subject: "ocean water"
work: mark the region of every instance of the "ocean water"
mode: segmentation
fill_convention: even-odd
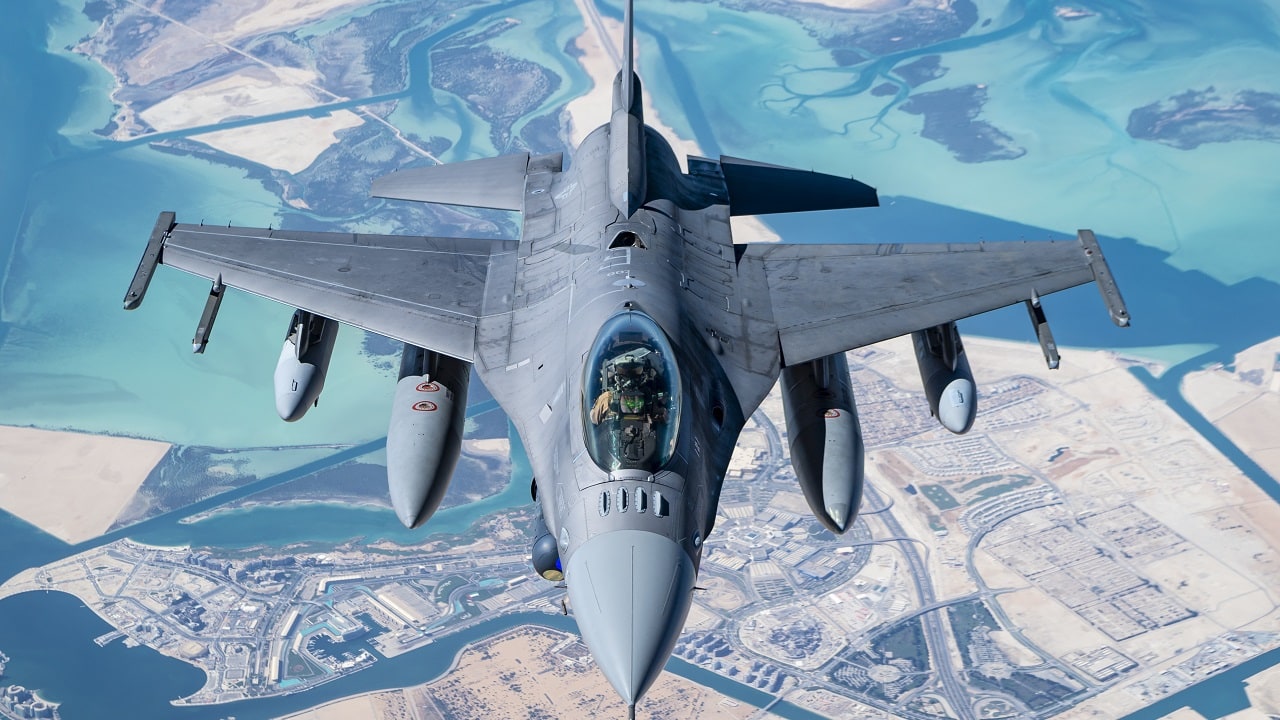
[[[1254,277],[1280,282],[1280,256],[1271,219],[1280,193],[1280,181],[1272,170],[1280,160],[1280,143],[1252,141],[1207,144],[1189,152],[1130,137],[1124,131],[1130,110],[1187,90],[1212,86],[1228,99],[1239,89],[1280,92],[1280,45],[1274,3],[1243,2],[1228,11],[1200,0],[1089,5],[1099,16],[1071,22],[1056,19],[1054,3],[1031,1],[981,4],[980,12],[993,23],[962,38],[880,57],[851,68],[833,68],[829,57],[799,25],[773,18],[678,2],[652,2],[641,16],[641,68],[664,120],[690,115],[688,124],[669,120],[680,134],[697,139],[705,149],[858,177],[888,194],[915,198],[1062,232],[1090,226],[1103,236],[1124,237],[1173,253],[1172,264],[1231,283]],[[1017,160],[958,163],[946,148],[919,135],[923,118],[897,110],[898,99],[855,92],[885,81],[888,66],[939,53],[948,74],[921,87],[921,92],[975,84],[986,85],[988,100],[981,117],[1010,135],[1028,153]]]
[[[512,430],[511,477],[503,491],[478,501],[439,510],[423,528],[413,530],[403,527],[386,508],[335,503],[312,503],[292,505],[256,505],[228,510],[216,510],[193,522],[178,522],[174,517],[128,529],[128,536],[148,544],[167,546],[183,545],[235,549],[258,546],[281,547],[295,543],[344,543],[357,538],[369,543],[387,540],[404,544],[420,543],[428,534],[463,534],[476,522],[494,513],[531,503],[530,486],[533,477],[526,453],[517,435]],[[380,447],[362,458],[364,462],[376,462],[385,455]],[[291,478],[297,474],[285,472]]]
[[[64,703],[59,712],[68,720],[103,717],[102,708],[127,708],[134,720],[222,720],[231,716],[243,720],[262,720],[299,712],[343,697],[428,682],[447,672],[455,656],[467,645],[520,625],[535,624],[569,632],[578,632],[572,618],[541,613],[514,614],[482,623],[395,658],[381,659],[371,667],[302,693],[209,706],[174,706],[168,703],[178,696],[194,692],[203,684],[203,673],[193,667],[144,647],[126,648],[119,640],[99,649],[91,640],[111,628],[72,596],[59,593],[29,594],[0,601],[0,609],[31,623],[0,624],[0,642],[14,656],[9,675],[52,701]],[[667,670],[715,689],[742,702],[761,708],[772,701],[772,696],[674,658]],[[820,716],[785,702],[773,707],[780,716],[796,720],[817,720]],[[49,613],[56,613],[64,621],[57,627],[43,628],[36,623]],[[73,684],[66,682],[69,677],[80,678]]]
[[[226,299],[206,355],[193,356],[188,343],[208,289],[203,283],[162,268],[141,310],[122,312],[120,301],[159,209],[182,209],[180,220],[269,224],[275,222],[282,203],[242,170],[139,146],[114,146],[89,132],[108,121],[110,78],[55,50],[85,32],[83,18],[61,6],[23,1],[9,11],[4,27],[14,40],[4,45],[6,70],[2,78],[5,106],[30,108],[32,112],[6,113],[4,186],[0,198],[0,257],[7,265],[0,304],[0,423],[128,434],[185,443],[228,447],[353,442],[383,435],[393,382],[361,356],[361,334],[349,331],[340,335],[322,411],[312,411],[305,423],[285,424],[273,418],[270,379],[291,309],[235,292]],[[44,53],[43,27],[52,26],[48,41],[55,53]]]
[[[468,109],[462,99],[434,88],[430,84],[432,48],[439,42],[469,28],[481,27],[498,19],[517,2],[508,2],[490,6],[482,6],[452,18],[450,22],[415,46],[409,53],[409,81],[405,100],[401,101],[388,117],[395,126],[422,138],[443,137],[452,140],[452,145],[439,157],[442,161],[453,162],[496,154],[488,136],[488,125]]]
[[[556,110],[566,103],[586,93],[590,88],[590,80],[578,62],[565,49],[571,48],[582,31],[582,19],[574,12],[564,12],[563,3],[553,0],[534,0],[516,5],[500,16],[518,23],[517,27],[493,39],[489,44],[493,48],[530,61],[547,68],[560,78],[559,86],[543,103],[530,109],[515,125],[514,133],[518,134],[527,120]]]
[[[589,78],[576,61],[564,52],[581,31],[581,19],[572,13],[561,12],[551,0],[512,0],[478,6],[471,10],[451,15],[448,23],[419,43],[409,54],[409,84],[403,99],[388,118],[399,128],[423,138],[442,137],[452,140],[451,146],[439,156],[442,161],[455,162],[509,152],[511,147],[496,148],[490,136],[490,124],[470,110],[462,98],[431,86],[431,53],[436,43],[466,31],[483,29],[495,24],[511,22],[514,26],[488,43],[495,49],[543,66],[560,78],[559,86],[539,106],[531,108],[513,123],[510,135],[517,137],[529,121],[556,109],[589,89]]]

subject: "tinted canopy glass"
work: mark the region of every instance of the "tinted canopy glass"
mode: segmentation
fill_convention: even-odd
[[[604,470],[637,469],[655,472],[669,461],[675,449],[680,411],[680,381],[672,350],[664,333],[651,318],[639,312],[629,311],[613,317],[603,326],[587,358],[584,369],[582,405],[584,433],[588,452],[596,464]]]

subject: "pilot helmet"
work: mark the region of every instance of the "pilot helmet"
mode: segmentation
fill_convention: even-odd
[[[643,378],[643,374],[644,366],[631,355],[627,355],[616,362],[615,367],[615,376],[622,387],[627,388],[633,387],[639,383]]]

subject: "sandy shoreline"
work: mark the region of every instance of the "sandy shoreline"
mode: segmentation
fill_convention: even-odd
[[[105,533],[128,504],[154,467],[163,459],[170,447],[169,443],[103,435],[0,426],[0,508],[70,544],[82,542]]]
[[[1272,477],[1280,478],[1280,438],[1275,429],[1280,420],[1280,336],[1241,351],[1230,366],[1219,365],[1188,374],[1183,381],[1182,394],[1205,417]]]
[[[221,505],[203,512],[181,518],[177,523],[187,525],[206,521],[219,516],[246,512],[264,507],[279,508],[300,508],[310,506],[329,505],[347,508],[357,507],[390,512],[391,508],[389,501],[383,502],[368,498],[334,496],[333,498],[313,499],[243,500],[233,505]]]
[[[215,507],[179,520],[179,524],[192,524],[202,522],[223,515],[245,512],[265,507],[276,508],[298,508],[310,506],[330,505],[350,508],[355,507],[391,513],[392,507],[388,496],[373,497],[336,495],[329,497],[294,498],[265,500],[255,499],[252,495],[232,503]],[[510,442],[505,438],[463,440],[463,455],[487,457],[505,460],[510,456]],[[508,485],[504,484],[493,492],[480,498],[465,501],[469,503],[495,496],[505,491]],[[454,505],[440,508],[444,510],[459,505]]]
[[[163,80],[176,81],[199,65],[249,59],[252,65],[183,89],[142,111],[117,98],[115,140],[131,140],[151,134],[177,132],[239,120],[313,109],[343,99],[324,89],[315,70],[299,68],[263,59],[238,47],[244,39],[292,29],[362,4],[359,0],[247,0],[241,4],[212,3],[183,20],[166,13],[162,3],[150,6],[131,2],[157,30],[135,52],[111,69],[120,85],[144,86]],[[310,166],[323,151],[338,142],[337,132],[362,125],[369,118],[351,110],[337,110],[327,114],[310,114],[188,136],[217,150],[290,173],[298,173]],[[112,43],[94,37],[81,42],[76,51],[93,58]]]

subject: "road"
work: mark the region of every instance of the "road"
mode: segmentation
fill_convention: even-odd
[[[614,44],[614,39],[605,26],[602,18],[593,0],[575,0],[575,3],[584,19],[594,30],[601,47],[610,57],[616,67],[621,68],[621,58],[618,49]]]
[[[920,617],[929,651],[929,657],[941,687],[941,692],[948,704],[959,720],[975,720],[967,685],[957,674],[951,663],[950,644],[947,631],[936,613],[925,613]],[[899,543],[919,596],[919,601],[922,607],[933,605],[937,602],[930,577],[924,561],[913,543]],[[908,533],[891,513],[885,512],[878,516],[892,535],[898,537],[907,537]],[[881,506],[886,502],[869,483],[864,489],[864,502],[871,501]]]

